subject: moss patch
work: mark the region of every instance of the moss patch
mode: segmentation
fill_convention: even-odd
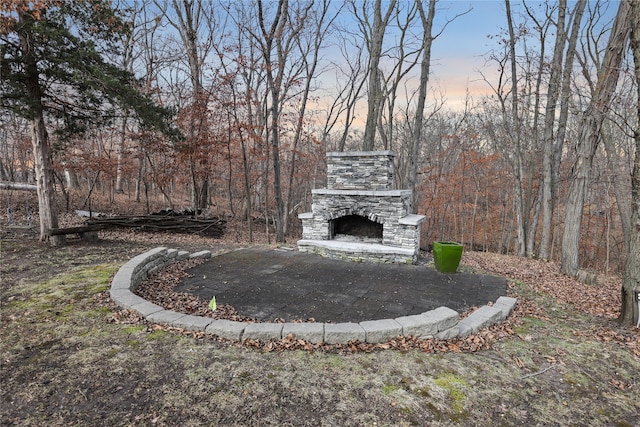
[[[452,373],[447,373],[438,377],[434,381],[435,385],[444,389],[447,391],[451,404],[452,416],[457,419],[461,419],[467,416],[465,409],[465,402],[466,400],[465,391],[468,387],[468,384],[466,380]]]

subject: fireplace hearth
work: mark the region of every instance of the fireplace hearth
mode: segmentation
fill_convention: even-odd
[[[298,245],[300,251],[315,253],[328,257],[358,261],[368,261],[402,263],[415,263],[419,252],[420,234],[420,224],[426,217],[412,214],[412,190],[393,190],[393,180],[394,170],[393,159],[395,155],[392,151],[378,151],[376,152],[327,152],[327,188],[312,190],[312,212],[299,214],[303,228],[303,235]]]

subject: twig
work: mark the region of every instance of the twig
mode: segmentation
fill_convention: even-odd
[[[542,374],[553,368],[554,368],[555,365],[551,365],[546,368],[540,371],[522,376],[521,379],[522,380]]]
[[[583,369],[580,369],[581,372],[590,379],[594,382],[599,383],[599,381],[598,381],[589,374]]]
[[[81,387],[78,387],[78,390],[80,394],[84,397],[85,401],[88,401],[88,399],[84,391],[79,388]]]

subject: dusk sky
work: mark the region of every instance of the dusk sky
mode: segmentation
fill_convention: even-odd
[[[487,83],[481,80],[480,69],[488,76],[496,71],[495,63],[486,63],[486,54],[492,50],[498,48],[497,40],[490,40],[487,36],[499,34],[506,27],[505,0],[442,0],[437,3],[436,22],[434,26],[434,33],[442,27],[443,22],[471,9],[467,14],[458,17],[449,24],[441,36],[434,41],[432,49],[431,72],[432,87],[440,86],[446,90],[447,108],[458,109],[464,101],[467,86],[474,97],[491,92]],[[605,3],[601,25],[610,25],[618,8],[619,1],[615,0]],[[511,7],[513,11],[514,21],[518,22],[522,19],[519,13],[522,9],[522,1],[512,0]],[[537,11],[544,0],[526,2],[530,7]],[[572,10],[576,1],[568,1],[568,7]],[[584,23],[589,11],[585,11]],[[550,4],[556,4],[555,0]]]
[[[434,32],[442,28],[443,23],[467,11],[465,15],[459,16],[449,23],[445,30],[433,43],[431,67],[433,86],[441,86],[446,92],[447,104],[449,108],[456,108],[464,102],[467,86],[472,95],[486,94],[489,89],[486,83],[482,81],[478,69],[489,74],[491,66],[486,64],[485,55],[496,46],[496,41],[488,39],[488,35],[494,35],[500,32],[501,28],[506,28],[504,1],[482,0],[477,1],[463,0],[455,1],[442,1],[438,3],[436,17],[437,22],[434,26]]]
[[[441,33],[432,44],[430,77],[427,104],[434,104],[434,91],[440,104],[440,96],[444,96],[445,109],[456,110],[463,108],[467,90],[476,100],[479,96],[489,93],[490,87],[483,81],[479,69],[486,75],[495,74],[495,64],[486,64],[486,54],[497,47],[497,43],[487,36],[499,34],[506,22],[504,0],[439,0],[436,5],[436,13],[432,33],[434,35]],[[345,37],[350,43],[361,44],[363,39],[351,10],[344,10],[339,19],[347,34],[352,31],[354,37]],[[419,84],[420,65],[418,63],[406,78],[406,93],[410,95],[415,93]],[[392,22],[387,29],[384,41],[385,49],[393,50],[399,36],[396,25]],[[411,49],[422,39],[422,27],[419,16],[413,22]],[[324,76],[320,78],[326,82],[328,90],[324,99],[328,105],[334,100],[333,83],[332,77]],[[366,106],[362,101],[357,109],[356,125],[363,124],[366,119]],[[388,76],[396,62],[388,57],[382,59],[380,66]],[[344,59],[335,49],[330,48],[328,56],[338,63],[343,63]],[[399,0],[400,8],[405,12],[412,4],[413,0]],[[398,93],[397,107],[401,108],[406,99],[403,93]],[[512,0],[512,9],[519,9],[522,1]],[[383,14],[389,6],[388,1],[382,1]],[[333,4],[339,7],[344,5],[339,1]],[[427,10],[429,1],[424,1]],[[405,91],[404,86],[399,92]]]

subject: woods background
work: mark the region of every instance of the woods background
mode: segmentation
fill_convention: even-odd
[[[111,2],[128,29],[119,34],[117,51],[96,43],[105,61],[134,73],[137,88],[175,112],[174,123],[184,137],[176,140],[143,126],[124,109],[110,104],[93,113],[108,118],[72,135],[54,131],[65,128],[64,115],[45,114],[60,210],[89,209],[98,198],[112,202],[114,211],[135,209],[142,212],[158,207],[205,209],[207,213],[271,227],[275,240],[295,240],[302,229],[296,214],[310,210],[311,189],[324,187],[326,151],[391,150],[396,151],[396,188],[414,188],[416,196],[415,211],[427,217],[422,230],[423,246],[440,239],[461,241],[467,248],[559,260],[567,221],[578,223],[580,268],[623,272],[631,225],[631,186],[637,106],[633,59],[626,37],[612,42],[619,3],[601,1],[504,3],[495,34],[487,34],[486,66],[471,77],[486,82],[487,95],[469,94],[464,104],[452,105],[447,101],[447,88],[429,81],[430,49],[458,16],[447,11],[447,2],[379,1],[246,1],[143,0]],[[34,183],[31,123],[8,107],[0,112],[0,181]],[[44,102],[70,109],[74,90],[53,79],[42,83],[51,92]],[[26,217],[26,207],[12,190],[5,190],[1,203],[18,223]],[[570,196],[570,187],[582,178],[586,187],[575,202]],[[586,121],[597,105],[603,121],[591,125]],[[583,133],[588,126],[595,130],[594,139],[585,146]],[[620,61],[607,61],[606,52],[620,50]],[[610,75],[610,86],[603,87],[604,75]]]

